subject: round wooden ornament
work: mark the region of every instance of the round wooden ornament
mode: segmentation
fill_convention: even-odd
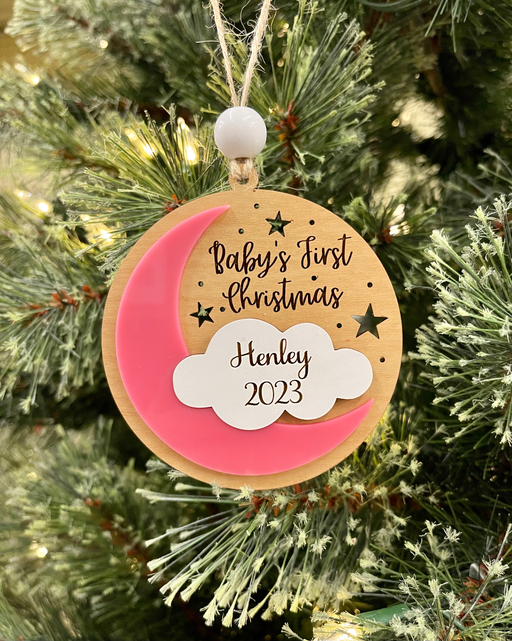
[[[174,467],[195,478],[233,488],[246,484],[255,489],[268,489],[297,483],[322,473],[345,458],[369,435],[384,413],[396,384],[401,361],[402,339],[400,313],[391,282],[373,250],[346,222],[322,207],[293,195],[256,189],[251,183],[189,202],[160,220],[139,240],[120,267],[109,292],[103,327],[103,350],[106,373],[114,397],[128,424],[153,452]]]

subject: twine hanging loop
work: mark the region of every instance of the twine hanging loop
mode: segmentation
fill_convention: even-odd
[[[222,8],[219,0],[210,0],[214,19],[218,35],[219,44],[221,49],[226,77],[231,96],[232,107],[246,107],[250,91],[251,85],[262,44],[263,39],[268,23],[272,0],[263,0],[261,8],[253,34],[248,62],[244,75],[240,96],[237,93],[233,77],[229,52],[226,40],[227,29],[222,16]],[[246,181],[252,184],[255,178],[257,183],[257,175],[252,158],[237,158],[231,161],[230,170],[230,182],[231,186],[237,183]]]

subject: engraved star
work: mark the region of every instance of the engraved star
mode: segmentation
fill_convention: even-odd
[[[271,219],[269,218],[265,220],[271,225],[271,230],[270,228],[269,235],[275,232],[279,232],[283,237],[285,236],[284,227],[293,221],[282,220],[281,215],[279,210],[275,219]]]
[[[377,325],[387,320],[387,317],[375,317],[373,311],[372,305],[370,303],[364,316],[354,315],[351,317],[355,320],[360,324],[356,337],[358,337],[364,333],[369,332],[373,335],[378,339],[380,338],[378,332]]]
[[[190,316],[197,318],[199,322],[199,329],[205,321],[214,322],[210,316],[210,312],[212,311],[213,307],[208,308],[204,308],[199,301],[198,304],[198,311],[194,313],[190,314]]]

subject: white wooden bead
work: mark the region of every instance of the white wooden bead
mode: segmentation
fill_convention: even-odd
[[[244,158],[255,158],[265,146],[267,134],[266,126],[262,117],[254,109],[239,106],[230,108],[220,114],[216,122],[214,130],[214,139],[219,150],[229,159]]]

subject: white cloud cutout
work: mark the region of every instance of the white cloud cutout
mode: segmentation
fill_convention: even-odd
[[[311,323],[297,324],[283,333],[265,321],[253,319],[241,319],[223,326],[212,338],[205,354],[189,356],[179,363],[174,372],[173,379],[174,390],[179,400],[186,405],[197,408],[211,407],[224,422],[236,428],[247,430],[261,429],[273,423],[286,411],[299,419],[312,420],[324,416],[332,407],[337,399],[352,399],[361,396],[370,387],[373,377],[371,364],[365,355],[352,349],[334,349],[330,336],[324,329]]]

